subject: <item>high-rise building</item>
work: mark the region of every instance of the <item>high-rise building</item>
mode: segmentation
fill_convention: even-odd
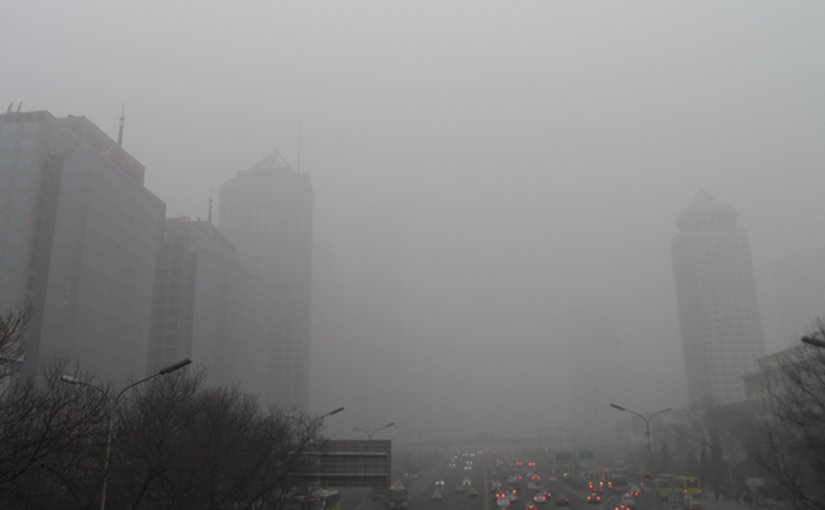
[[[24,342],[25,354],[23,373],[36,376],[56,361],[65,362],[68,370],[79,369],[104,381],[144,376],[155,266],[166,205],[143,186],[144,167],[85,117],[56,118],[46,111],[0,114],[0,308],[4,310],[29,310],[31,317]]]
[[[184,358],[191,358],[196,365],[208,369],[210,379],[220,379],[220,363],[224,355],[223,341],[226,280],[234,257],[234,246],[209,222],[180,217],[166,219],[157,267],[149,350],[147,362],[149,371],[153,372]]]
[[[276,322],[272,332],[273,364],[271,368],[275,401],[281,406],[304,408],[307,402],[311,282],[313,193],[309,175],[294,171],[276,150],[252,168],[241,171],[221,187],[219,207],[219,227],[235,245],[241,263],[274,289],[276,297],[270,306]]]
[[[680,323],[686,367],[689,399],[694,400],[710,397],[721,403],[739,401],[745,397],[743,377],[756,369],[756,359],[764,355],[765,347],[748,239],[745,230],[735,224],[737,214],[731,206],[716,199],[704,191],[700,191],[690,205],[680,213],[677,222],[680,232],[672,243],[672,252]]]
[[[270,368],[274,364],[271,334],[275,324],[271,308],[274,297],[273,289],[249,270],[238,266],[235,247],[211,222],[182,217],[167,219],[158,264],[148,362],[149,370],[154,371],[184,358],[192,358],[194,370],[206,369],[206,384],[235,386],[258,397],[264,407],[277,402],[273,393],[275,373]]]

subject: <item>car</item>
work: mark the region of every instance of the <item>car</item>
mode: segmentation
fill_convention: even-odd
[[[477,497],[479,496],[479,492],[477,488],[475,487],[470,487],[467,491],[467,496],[470,497]]]
[[[431,496],[431,500],[435,501],[439,501],[443,500],[443,494],[441,490],[439,489],[435,489],[432,494]]]
[[[692,496],[688,495],[683,498],[682,504],[682,510],[702,510],[702,504]]]
[[[435,486],[439,488],[443,488],[445,485],[445,481],[443,480],[436,480],[435,482]]]
[[[555,500],[557,506],[565,506],[569,507],[570,505],[570,501],[567,495],[557,495]]]
[[[523,510],[538,510],[538,509],[535,504],[531,503],[528,503],[525,507],[525,509]]]
[[[551,500],[553,497],[552,491],[548,490],[545,490],[544,493],[545,497],[547,500]]]
[[[544,504],[548,501],[544,493],[536,493],[533,498],[533,502],[537,504]]]
[[[594,492],[587,496],[587,500],[586,500],[588,504],[600,504],[601,502],[601,497],[598,493]]]

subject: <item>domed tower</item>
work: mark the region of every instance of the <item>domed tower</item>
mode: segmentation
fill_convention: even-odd
[[[737,213],[731,206],[718,200],[703,190],[699,192],[689,206],[680,213],[676,222],[680,232],[671,243],[678,308],[686,368],[688,391],[691,401],[709,396],[721,403],[739,401],[745,398],[743,376],[756,369],[755,359],[764,355],[765,347],[748,239],[744,229],[736,225]]]

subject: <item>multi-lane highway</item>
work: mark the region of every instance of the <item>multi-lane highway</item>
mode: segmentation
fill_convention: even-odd
[[[598,504],[587,503],[587,497],[592,491],[554,478],[549,465],[542,465],[541,459],[536,458],[536,465],[531,467],[517,467],[512,456],[489,453],[476,452],[470,453],[466,452],[439,462],[407,483],[408,493],[407,510],[502,510],[496,506],[496,493],[491,490],[491,480],[500,481],[506,488],[508,475],[522,474],[517,501],[511,503],[508,510],[526,510],[538,489],[528,487],[527,473],[539,475],[538,487],[551,492],[553,497],[545,503],[535,504],[536,510],[611,510],[620,506],[621,495],[604,491]],[[384,510],[383,503],[366,499],[356,506],[357,510]],[[631,510],[657,510],[655,504],[642,497],[633,505]],[[566,495],[569,501],[569,507],[557,506],[556,497],[560,495]],[[354,509],[344,505],[344,510]],[[435,497],[434,493],[439,493],[441,497]]]

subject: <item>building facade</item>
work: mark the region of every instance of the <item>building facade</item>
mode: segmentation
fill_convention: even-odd
[[[275,297],[272,289],[248,270],[239,266],[234,245],[210,222],[182,217],[167,219],[158,263],[148,363],[151,372],[185,358],[191,359],[195,370],[205,370],[206,384],[235,386],[258,397],[261,404],[265,406],[275,403],[273,372],[270,368],[278,362],[273,357],[271,333],[276,324],[270,307]]]
[[[240,263],[273,289],[276,297],[269,305],[275,322],[271,337],[274,364],[270,367],[273,384],[271,389],[275,402],[284,407],[305,408],[307,403],[308,387],[311,292],[312,228],[313,193],[309,175],[294,171],[276,151],[250,169],[241,171],[222,186],[220,192],[219,227],[236,246]]]
[[[745,397],[743,377],[756,369],[756,359],[764,355],[765,347],[748,239],[744,229],[736,225],[737,214],[732,207],[701,191],[689,206],[680,213],[677,222],[680,232],[671,244],[680,325],[686,368],[689,399],[694,400],[710,397],[721,403],[740,401]]]
[[[144,376],[156,258],[166,205],[143,186],[144,167],[85,117],[57,118],[45,111],[0,114],[0,307],[3,311],[28,310],[31,315],[24,340],[25,358],[21,371],[26,375],[37,376],[56,363],[65,363],[65,370],[78,370],[103,381],[122,380]]]

